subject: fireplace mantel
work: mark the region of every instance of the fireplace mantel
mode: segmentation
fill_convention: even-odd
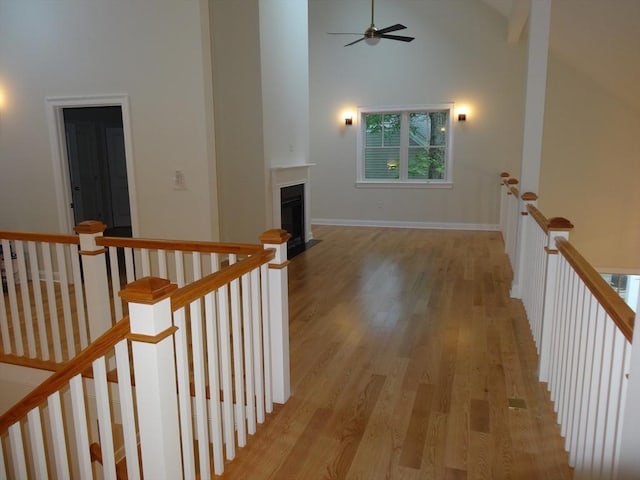
[[[280,190],[285,187],[294,185],[303,184],[305,193],[305,236],[307,242],[312,239],[310,207],[311,202],[310,169],[316,164],[310,163],[305,164],[285,165],[271,166],[273,216],[273,228],[281,228],[280,195]]]

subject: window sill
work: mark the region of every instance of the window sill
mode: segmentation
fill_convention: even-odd
[[[453,189],[453,182],[446,182],[438,181],[440,182],[400,181],[357,181],[355,184],[356,188],[407,188],[430,189]]]

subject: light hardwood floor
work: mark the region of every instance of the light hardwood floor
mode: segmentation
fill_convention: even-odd
[[[292,260],[289,269],[292,398],[275,412],[226,468],[224,479],[567,479],[572,477],[545,388],[536,381],[536,352],[521,303],[509,298],[510,272],[500,235],[495,232],[463,232],[315,226],[314,237],[322,242]],[[510,408],[510,402],[522,404],[527,408]]]

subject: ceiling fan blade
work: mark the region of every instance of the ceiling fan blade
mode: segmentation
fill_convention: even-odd
[[[358,33],[352,32],[327,32],[327,34],[332,35],[362,35],[362,32]]]
[[[389,39],[402,41],[406,42],[410,42],[414,40],[415,37],[403,36],[393,35],[381,34],[383,35],[379,35],[379,37]]]
[[[396,24],[379,30],[377,30],[376,34],[384,34],[404,29],[408,28],[407,27],[401,24]]]
[[[363,37],[359,39],[345,45],[344,45],[345,47],[348,46],[352,45],[361,41],[365,40],[366,37],[363,36]]]

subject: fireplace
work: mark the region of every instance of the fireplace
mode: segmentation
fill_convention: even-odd
[[[292,235],[287,244],[287,254],[288,258],[292,258],[305,250],[306,243],[305,236],[305,191],[304,184],[299,184],[284,187],[280,189],[280,201],[281,227]]]
[[[310,207],[311,203],[310,168],[315,164],[297,164],[293,165],[271,166],[272,200],[272,228],[281,228],[286,230],[292,235],[292,239],[288,242],[288,258],[304,251],[306,247],[313,239],[311,227],[311,214]]]

